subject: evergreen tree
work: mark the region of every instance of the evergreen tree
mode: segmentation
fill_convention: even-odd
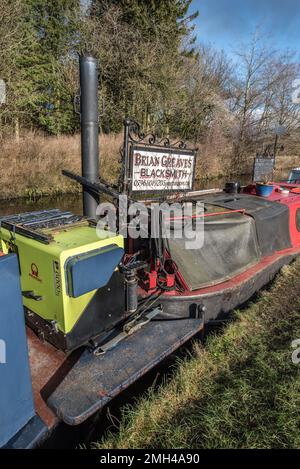
[[[27,111],[34,125],[52,134],[66,133],[75,130],[77,118],[75,119],[73,109],[73,99],[74,89],[71,89],[67,79],[67,68],[72,66],[72,54],[77,38],[77,27],[73,14],[79,7],[79,0],[25,0],[25,13],[23,19],[23,28],[31,38],[30,45],[19,58],[18,64],[22,78],[21,83],[30,89],[31,98],[27,103]]]
[[[167,0],[163,2],[156,0],[146,2],[139,0],[131,0],[109,1],[93,0],[90,9],[91,27],[92,35],[82,34],[87,40],[86,47],[99,56],[101,65],[100,71],[102,95],[105,106],[105,131],[120,130],[124,115],[134,115],[146,128],[161,123],[166,126],[168,118],[168,109],[172,100],[177,93],[178,77],[183,65],[183,58],[187,56],[194,57],[194,51],[193,44],[195,39],[190,37],[193,27],[190,22],[198,15],[187,16],[191,0]],[[184,45],[183,40],[189,38]]]

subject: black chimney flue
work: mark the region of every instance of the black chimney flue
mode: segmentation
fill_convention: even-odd
[[[99,125],[98,102],[98,60],[89,56],[80,56],[80,102],[81,124],[81,145],[82,167],[82,176],[86,178],[91,182],[94,183],[99,181]],[[99,202],[99,196],[83,187],[83,212],[85,216],[96,219],[96,209]]]

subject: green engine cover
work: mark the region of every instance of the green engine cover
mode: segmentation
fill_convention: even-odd
[[[38,231],[48,237],[50,241],[46,243],[39,240],[18,229],[13,230],[3,222],[1,228],[1,238],[2,248],[5,253],[14,252],[18,254],[24,306],[44,320],[50,322],[54,321],[55,327],[64,334],[69,333],[79,319],[89,303],[97,292],[96,270],[91,277],[91,291],[86,285],[82,294],[74,296],[69,288],[68,281],[67,268],[71,260],[89,257],[97,256],[97,264],[92,265],[99,267],[99,286],[101,286],[101,265],[105,271],[107,264],[106,252],[119,249],[119,259],[121,250],[125,244],[122,236],[112,234],[105,230],[101,231],[90,225],[85,219],[80,222],[64,226],[56,226],[52,228],[44,228]],[[116,264],[113,268],[111,274],[105,272],[108,281],[119,263],[116,255]],[[101,253],[103,253],[103,263],[101,259]]]

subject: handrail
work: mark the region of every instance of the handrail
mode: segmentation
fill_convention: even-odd
[[[233,210],[230,210],[226,211],[205,213],[197,215],[177,217],[171,217],[165,220],[170,221],[172,221],[188,219],[193,219],[197,218],[213,216],[220,215],[236,213],[240,213],[244,214],[246,210],[244,209],[237,209]]]

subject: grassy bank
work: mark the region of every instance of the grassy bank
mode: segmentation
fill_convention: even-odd
[[[0,160],[0,184],[1,188],[0,199],[23,197],[36,197],[44,195],[55,195],[79,191],[79,186],[65,178],[61,174],[61,170],[65,168],[80,174],[81,163],[79,135],[72,136],[48,137],[27,134],[18,141],[12,140],[4,140],[1,145]],[[218,139],[199,146],[199,157],[197,162],[196,177],[208,180],[213,177],[225,176],[232,170],[231,155],[232,150],[230,145],[217,145]],[[101,135],[100,140],[101,166],[101,174],[104,179],[112,182],[117,180],[119,172],[119,163],[120,155],[119,150],[122,144],[122,135]],[[294,156],[281,155],[277,162],[278,171],[300,165],[300,157]],[[253,159],[250,155],[248,167],[244,169],[244,173],[250,174]]]
[[[291,341],[300,337],[300,258],[292,266],[284,267],[269,291],[262,292],[257,301],[246,310],[236,312],[236,321],[226,327],[222,333],[209,338],[205,348],[196,343],[194,350],[194,356],[180,362],[174,377],[157,391],[151,391],[132,407],[124,409],[119,431],[108,435],[93,446],[102,448],[300,448],[300,365],[293,364],[291,358]]]

